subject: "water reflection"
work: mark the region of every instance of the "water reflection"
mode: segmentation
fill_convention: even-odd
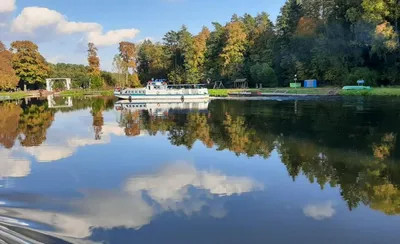
[[[0,215],[9,218],[0,220],[7,223],[17,219],[29,224],[32,229],[67,238],[89,238],[98,230],[111,230],[117,227],[139,230],[155,221],[156,217],[167,213],[182,214],[186,216],[201,215],[219,219],[228,218],[230,211],[225,202],[239,196],[244,200],[246,194],[263,190],[266,185],[262,178],[274,177],[272,173],[255,179],[251,174],[234,174],[219,170],[205,169],[199,166],[203,162],[173,161],[165,164],[166,157],[176,159],[186,153],[209,161],[209,165],[215,165],[220,158],[239,159],[244,168],[252,162],[274,163],[283,168],[288,179],[295,185],[305,180],[309,182],[305,188],[315,184],[321,191],[315,195],[334,189],[338,190],[339,199],[316,199],[301,204],[299,211],[304,218],[318,222],[333,220],[338,215],[341,204],[345,204],[349,212],[365,206],[386,215],[400,215],[400,177],[398,136],[400,132],[398,112],[399,101],[374,100],[300,101],[205,101],[193,103],[140,103],[116,102],[111,98],[83,98],[73,99],[52,97],[51,100],[37,100],[2,103],[0,107],[0,149],[0,178],[11,178],[20,184],[37,174],[34,167],[50,171],[39,176],[51,178],[56,168],[44,168],[47,164],[35,164],[59,161],[60,171],[80,169],[87,174],[76,180],[65,178],[65,185],[70,184],[71,192],[65,193],[69,197],[52,197],[42,193],[50,200],[38,211],[27,203],[17,208],[10,204],[11,188],[0,198],[5,203],[0,209]],[[98,168],[78,168],[88,162],[97,160]],[[286,184],[281,191],[288,194],[294,193]],[[22,192],[36,189],[24,188],[17,185],[14,189]],[[162,159],[163,165],[156,165],[157,160]],[[362,102],[363,110],[358,109]],[[56,177],[66,176],[59,173]]]
[[[30,174],[30,161],[24,158],[21,158],[14,156],[12,152],[7,150],[1,149],[0,150],[0,156],[1,160],[0,167],[0,178],[9,177],[24,177]]]
[[[310,217],[316,220],[321,220],[330,218],[334,216],[335,212],[335,210],[331,201],[327,201],[327,202],[316,204],[312,204],[306,205],[303,209],[304,214],[308,217]]]
[[[0,208],[0,214],[11,219],[19,218],[25,223],[34,223],[41,226],[49,226],[40,231],[53,235],[77,238],[84,238],[90,236],[93,228],[111,229],[117,227],[138,229],[150,223],[154,216],[166,211],[180,212],[188,216],[200,211],[207,205],[210,217],[221,218],[227,213],[223,208],[223,202],[216,199],[235,194],[239,195],[249,192],[262,189],[263,185],[247,177],[229,176],[217,171],[198,170],[193,165],[186,162],[177,162],[166,165],[153,173],[133,176],[126,180],[121,189],[117,191],[94,191],[90,190],[83,192],[84,196],[80,199],[73,200],[67,203],[72,210],[70,214],[52,211],[39,211],[21,208],[16,209],[4,207]],[[53,231],[47,231],[48,227],[54,229]]]

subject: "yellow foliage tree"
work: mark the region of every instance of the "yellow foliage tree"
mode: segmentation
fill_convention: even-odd
[[[14,70],[12,66],[12,53],[6,49],[4,44],[0,41],[0,90],[7,89],[15,88],[18,85],[19,79],[16,75]]]

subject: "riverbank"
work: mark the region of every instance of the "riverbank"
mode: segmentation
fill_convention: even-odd
[[[261,92],[265,96],[272,95],[270,96],[289,95],[311,95],[323,96],[327,95],[330,96],[334,95],[345,96],[400,96],[400,87],[384,88],[374,88],[370,90],[343,90],[338,87],[328,87],[324,88],[274,88],[252,89],[245,89],[241,90],[235,89],[209,89],[210,97],[228,97],[230,93],[241,92]]]
[[[400,97],[400,87],[382,88],[374,88],[370,90],[343,90],[338,87],[328,87],[326,88],[274,88],[252,89],[209,89],[210,97],[216,97],[218,98],[229,97],[229,94],[240,92],[261,92],[265,96],[286,96],[290,95],[317,96],[331,95],[348,96],[396,96]],[[92,90],[75,89],[53,93],[57,96],[69,96],[73,97],[86,96],[113,96],[114,89]],[[0,92],[0,100],[6,100],[21,99],[27,97],[40,97],[39,91],[21,91],[19,92]]]
[[[114,90],[113,89],[95,90],[87,90],[78,89],[74,90],[70,90],[62,91],[58,93],[55,93],[55,95],[64,96],[70,96],[74,97],[79,96],[98,95],[103,96],[111,96],[114,94]]]
[[[400,87],[395,87],[393,88],[374,88],[370,90],[341,90],[339,93],[339,95],[348,96],[400,96]]]
[[[227,97],[230,95],[228,94],[233,94],[239,92],[251,92],[255,93],[258,92],[263,94],[263,96],[267,96],[269,95],[273,96],[284,95],[337,95],[339,92],[339,88],[335,88],[329,87],[331,88],[313,88],[315,89],[299,88],[296,89],[292,88],[274,88],[252,89],[241,89],[243,90],[235,89],[209,89],[209,93],[211,97]]]
[[[35,93],[33,92],[27,92],[21,91],[19,92],[0,92],[0,101],[5,100],[21,99],[27,97],[34,97],[35,95]]]

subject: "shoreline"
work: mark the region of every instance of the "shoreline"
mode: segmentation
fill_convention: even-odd
[[[210,99],[225,98],[240,100],[257,98],[255,99],[266,99],[275,97],[330,97],[353,96],[362,96],[385,97],[400,97],[400,87],[386,88],[374,88],[371,90],[343,90],[339,88],[333,88],[300,88],[296,89],[292,88],[274,88],[252,89],[245,89],[241,90],[237,89],[209,89]],[[112,96],[114,89],[104,89],[102,90],[71,90],[51,93],[56,96],[69,96],[73,97],[86,96]],[[32,91],[23,92],[25,91],[13,92],[0,92],[0,101],[13,100],[27,98],[34,98],[41,97],[38,90]]]

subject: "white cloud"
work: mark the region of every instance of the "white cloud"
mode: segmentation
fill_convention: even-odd
[[[152,42],[156,41],[155,40],[155,38],[151,37],[145,37],[145,38],[138,40],[137,43],[140,44],[147,40],[151,41]]]
[[[18,158],[14,156],[10,150],[4,149],[0,149],[0,178],[5,177],[24,177],[30,174],[31,170],[30,165],[30,161],[26,159],[22,158]]]
[[[1,0],[2,3],[0,5],[0,13],[5,13],[14,11],[16,8],[16,0]]]
[[[102,28],[100,24],[95,23],[75,22],[68,22],[65,16],[55,10],[51,10],[47,8],[37,7],[26,7],[14,20],[11,27],[11,32],[22,33],[32,33],[36,30],[43,27],[53,27],[58,33],[63,34],[70,34],[88,32],[101,32]]]
[[[38,28],[47,26],[56,25],[61,22],[64,18],[61,14],[56,11],[45,8],[37,7],[28,7],[23,9],[21,13],[15,18],[12,24],[11,29],[12,32],[23,33],[32,33]]]
[[[135,38],[136,36],[139,32],[139,30],[135,29],[122,29],[120,30],[116,30],[108,31],[107,33],[103,34],[100,32],[92,32],[88,33],[88,40],[89,42],[93,42],[96,46],[108,46],[116,44],[124,40],[129,40]]]
[[[94,23],[75,22],[71,22],[63,21],[59,23],[57,27],[58,32],[65,34],[69,34],[87,32],[97,32],[101,33],[102,29],[102,27],[100,24]]]
[[[67,18],[57,11],[41,7],[25,7],[22,11],[13,21],[11,25],[11,32],[14,33],[27,34],[33,37],[41,30],[41,35],[45,34],[49,35],[54,34],[68,35],[78,33],[85,33],[86,35],[87,41],[92,42],[98,46],[106,46],[113,45],[125,40],[130,40],[136,37],[139,32],[137,29],[127,29],[111,30],[103,34],[103,28],[100,24],[92,22],[76,22],[68,21]]]
[[[54,228],[55,232],[46,233],[58,236],[73,238],[86,238],[90,236],[94,228],[110,229],[120,227],[138,229],[150,223],[155,216],[166,211],[179,211],[189,215],[202,210],[204,206],[209,206],[209,215],[216,218],[223,218],[227,212],[224,208],[222,202],[224,196],[249,192],[262,188],[262,185],[249,178],[228,176],[220,173],[197,169],[191,164],[182,162],[170,164],[153,174],[133,177],[127,181],[121,191],[103,192],[84,192],[84,198],[80,200],[75,200],[70,203],[71,213],[62,213],[51,211],[17,208],[9,209],[5,206],[0,207],[0,215],[11,218],[19,218],[29,223],[42,223]],[[194,187],[202,192],[191,193],[188,189]]]
[[[63,59],[63,56],[59,55],[55,55],[57,56],[47,57],[46,60],[50,63],[55,64],[59,62]]]
[[[321,220],[333,217],[335,213],[335,210],[331,201],[326,202],[321,204],[312,204],[308,205],[303,208],[303,213],[308,217],[310,217],[316,220]]]

